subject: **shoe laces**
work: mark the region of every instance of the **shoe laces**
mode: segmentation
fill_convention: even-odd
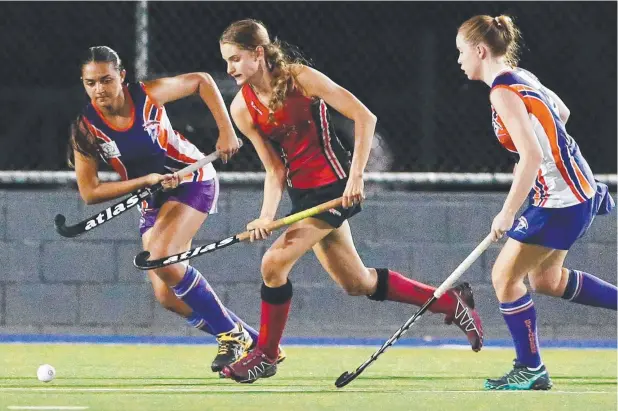
[[[218,354],[227,354],[229,351],[234,349],[234,346],[242,344],[242,333],[240,333],[229,331],[231,332],[223,333],[217,336],[217,340],[219,345],[218,350]]]
[[[522,371],[527,371],[528,369],[527,367],[515,359],[514,361],[513,359],[513,369],[506,373],[503,378],[507,378],[515,375],[521,372]]]
[[[257,350],[253,350],[249,352],[244,352],[243,354],[238,361],[244,366],[248,365],[251,362],[258,358],[260,358],[263,356],[262,352],[261,352]]]

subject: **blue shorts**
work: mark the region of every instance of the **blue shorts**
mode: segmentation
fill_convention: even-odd
[[[217,203],[219,192],[219,186],[217,178],[200,182],[190,182],[181,184],[174,189],[167,191],[160,191],[148,199],[148,204],[146,209],[142,210],[139,225],[140,235],[142,235],[154,225],[160,209],[163,204],[167,201],[174,201],[182,203],[191,207],[203,213],[208,214],[216,213],[217,209]]]
[[[506,233],[509,237],[522,243],[538,245],[557,250],[569,250],[576,240],[584,235],[590,226],[596,215],[608,214],[615,206],[615,202],[609,193],[607,185],[597,182],[596,194],[585,202],[573,206],[562,208],[543,208],[530,205],[514,223],[512,228]]]

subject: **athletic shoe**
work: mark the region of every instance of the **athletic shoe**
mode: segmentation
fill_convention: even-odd
[[[502,377],[498,379],[487,379],[484,384],[485,389],[492,390],[547,390],[551,389],[553,385],[545,366],[541,365],[538,369],[531,369],[520,363],[514,359],[514,365],[512,370]]]
[[[221,374],[226,378],[230,378],[239,383],[252,383],[261,378],[267,378],[276,374],[277,368],[277,359],[271,359],[258,348],[257,348],[249,352],[234,363],[223,367]]]
[[[454,297],[455,303],[452,308],[452,312],[446,315],[444,322],[448,324],[454,323],[465,333],[473,351],[477,352],[481,350],[483,343],[483,331],[481,319],[476,311],[471,286],[465,282],[455,287],[448,290],[447,293]]]
[[[253,339],[240,323],[237,323],[238,331],[233,330],[225,333],[218,334],[216,338],[218,343],[218,351],[216,356],[211,365],[211,368],[214,373],[222,370],[224,366],[234,363],[245,354],[253,343]]]
[[[279,345],[278,349],[279,351],[277,359],[277,364],[278,364],[284,361],[287,357],[287,355],[281,346]],[[248,351],[250,351],[257,347],[257,341],[255,340],[254,340]]]

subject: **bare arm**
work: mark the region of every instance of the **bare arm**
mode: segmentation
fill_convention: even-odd
[[[225,163],[239,148],[234,130],[223,99],[219,90],[213,78],[208,73],[190,73],[172,77],[162,78],[143,83],[149,95],[160,105],[186,97],[198,93],[211,112],[215,120],[220,133],[219,139],[216,149],[223,153],[222,159]]]
[[[520,159],[514,172],[514,179],[504,204],[502,211],[510,215],[515,215],[527,197],[534,184],[542,159],[542,151],[535,134],[524,103],[514,91],[502,88],[492,90],[490,97],[491,102],[504,124],[519,154]]]
[[[231,104],[230,112],[235,123],[238,128],[252,143],[259,157],[265,168],[266,174],[264,185],[264,196],[260,218],[274,220],[284,189],[286,172],[285,167],[279,156],[270,143],[263,138],[256,129],[251,118],[241,94],[239,92]]]
[[[96,160],[86,156],[74,150],[75,160],[75,170],[78,187],[81,196],[85,203],[89,205],[96,204],[122,196],[141,188],[149,186],[163,180],[164,176],[157,174],[151,174],[134,179],[116,182],[100,182],[98,175],[98,166]]]
[[[564,102],[560,99],[558,95],[548,88],[544,86],[544,90],[551,98],[556,104],[558,106],[559,116],[562,122],[566,124],[568,120],[570,115],[570,111]]]
[[[300,85],[309,95],[320,97],[329,105],[348,118],[354,121],[355,127],[355,138],[354,153],[351,168],[351,175],[362,176],[364,172],[369,156],[375,131],[377,120],[376,116],[359,100],[350,92],[337,84],[324,74],[314,69],[304,66],[299,66],[295,69],[299,70],[297,80]]]

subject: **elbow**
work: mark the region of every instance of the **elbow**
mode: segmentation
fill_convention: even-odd
[[[204,86],[212,88],[216,86],[216,84],[212,76],[209,74],[205,72],[198,72],[200,73],[195,73],[198,78],[198,87],[196,91],[197,92],[199,93],[200,86]]]
[[[286,174],[287,172],[285,167],[283,166],[276,166],[278,167],[273,167],[273,168],[266,171],[267,173],[267,177],[269,177],[276,181],[280,184],[283,185],[285,182],[286,178]]]
[[[375,127],[377,123],[377,116],[370,111],[368,110],[367,109],[366,122],[369,124],[373,127]]]
[[[357,124],[361,124],[367,127],[374,127],[377,123],[377,116],[373,113],[366,107],[362,106],[349,118]]]
[[[80,191],[80,195],[82,199],[86,205],[92,205],[100,203],[101,201],[95,194],[94,192],[90,191]]]
[[[275,171],[277,179],[282,185],[286,180],[287,171],[285,167],[280,167],[275,170]]]
[[[81,194],[81,197],[85,204],[88,205],[92,205],[97,204],[97,203],[96,199],[92,196]]]

